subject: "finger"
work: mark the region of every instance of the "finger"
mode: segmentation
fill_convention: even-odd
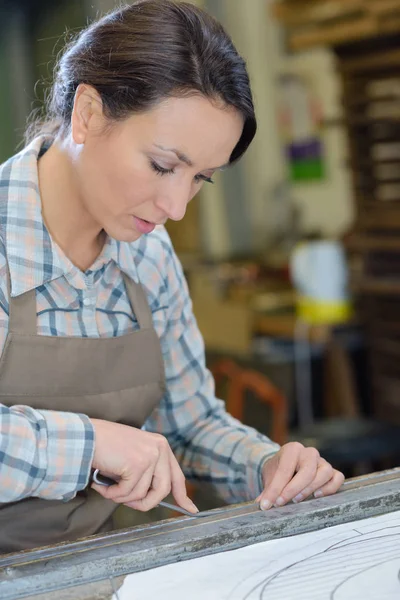
[[[282,491],[291,480],[296,471],[299,455],[303,447],[301,444],[290,444],[282,448],[282,453],[280,457],[276,473],[261,495],[260,506],[262,510],[266,510],[272,507],[280,496]]]
[[[304,500],[309,497],[326,484],[332,479],[334,472],[333,467],[324,459],[320,458],[319,461],[317,471],[314,479],[311,484],[307,486],[296,495],[291,498],[294,503],[298,503]]]
[[[139,500],[129,501],[125,504],[138,511],[146,512],[156,506],[171,492],[171,476],[169,458],[168,452],[161,452],[153,473],[152,485],[145,497]]]
[[[90,486],[102,496],[107,499],[117,502],[116,498],[121,497],[128,496],[132,491],[137,484],[140,479],[142,475],[141,473],[137,474],[133,474],[130,476],[123,477],[116,483],[112,485],[108,486],[100,485],[94,483]]]
[[[282,506],[286,504],[295,497],[301,494],[302,490],[307,487],[312,485],[317,475],[320,458],[318,451],[314,448],[305,448],[301,453],[298,462],[298,471],[297,473],[282,491],[275,504],[278,506]],[[323,483],[329,482],[329,478],[325,479]],[[314,491],[317,489],[315,486]]]
[[[329,482],[317,490],[314,494],[315,497],[318,498],[331,495],[336,493],[340,488],[343,484],[345,479],[344,474],[336,470],[334,470],[333,476]]]
[[[143,474],[137,483],[132,489],[129,494],[122,496],[117,496],[113,498],[114,502],[121,504],[125,504],[129,502],[136,501],[140,500],[146,497],[152,485],[153,476],[154,472],[154,467],[152,464]]]
[[[199,510],[187,495],[187,492],[185,482],[185,477],[171,449],[170,457],[171,477],[171,490],[173,495],[178,505],[190,512],[196,513],[200,511]]]

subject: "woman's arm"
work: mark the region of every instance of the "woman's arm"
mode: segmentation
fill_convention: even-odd
[[[83,415],[50,411],[39,411],[26,406],[18,406],[6,407],[0,403],[0,503],[17,501],[32,496],[50,499],[70,499],[80,490],[85,488],[88,482],[94,446],[94,432],[89,419]]]
[[[167,392],[160,405],[145,424],[147,430],[159,432],[166,436],[186,476],[190,479],[211,482],[217,489],[218,493],[228,501],[241,501],[254,499],[262,490],[262,466],[266,459],[272,456],[279,450],[279,446],[253,429],[238,422],[225,411],[224,403],[215,397],[213,378],[205,366],[204,343],[193,315],[191,302],[181,266],[165,233],[163,239],[164,263],[167,273],[169,300],[166,331],[161,340],[167,380]]]

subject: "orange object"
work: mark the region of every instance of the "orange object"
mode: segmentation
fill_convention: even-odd
[[[271,438],[281,445],[286,443],[288,437],[287,414],[287,402],[285,397],[270,381],[266,376],[252,369],[247,369],[240,366],[234,361],[230,359],[221,359],[214,364],[211,368],[216,384],[224,378],[228,379],[228,390],[226,402],[227,411],[234,417],[243,422],[244,411],[245,395],[246,390],[250,390],[260,401],[271,407],[273,418],[272,416]]]

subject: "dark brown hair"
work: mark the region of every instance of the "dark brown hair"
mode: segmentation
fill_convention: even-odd
[[[47,104],[47,122],[33,129],[35,134],[47,132],[64,135],[69,129],[76,90],[79,84],[86,83],[96,89],[102,99],[105,116],[111,120],[121,120],[133,113],[147,111],[164,99],[199,94],[237,109],[243,115],[244,125],[242,135],[231,156],[231,163],[241,157],[253,139],[257,127],[249,79],[245,63],[222,26],[207,13],[191,4],[172,0],[140,0],[130,5],[120,8],[109,14],[82,31],[76,41],[69,45],[56,66],[54,82]],[[32,128],[28,135],[32,139]]]

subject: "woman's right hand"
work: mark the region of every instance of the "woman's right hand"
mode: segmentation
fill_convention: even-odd
[[[187,495],[184,475],[165,437],[161,435],[144,431],[124,425],[97,419],[91,419],[95,432],[95,448],[92,467],[100,470],[101,474],[116,479],[118,483],[108,487],[92,484],[93,489],[106,498],[140,511],[147,511],[155,507],[171,492],[178,505],[187,510],[194,513],[199,511]]]

